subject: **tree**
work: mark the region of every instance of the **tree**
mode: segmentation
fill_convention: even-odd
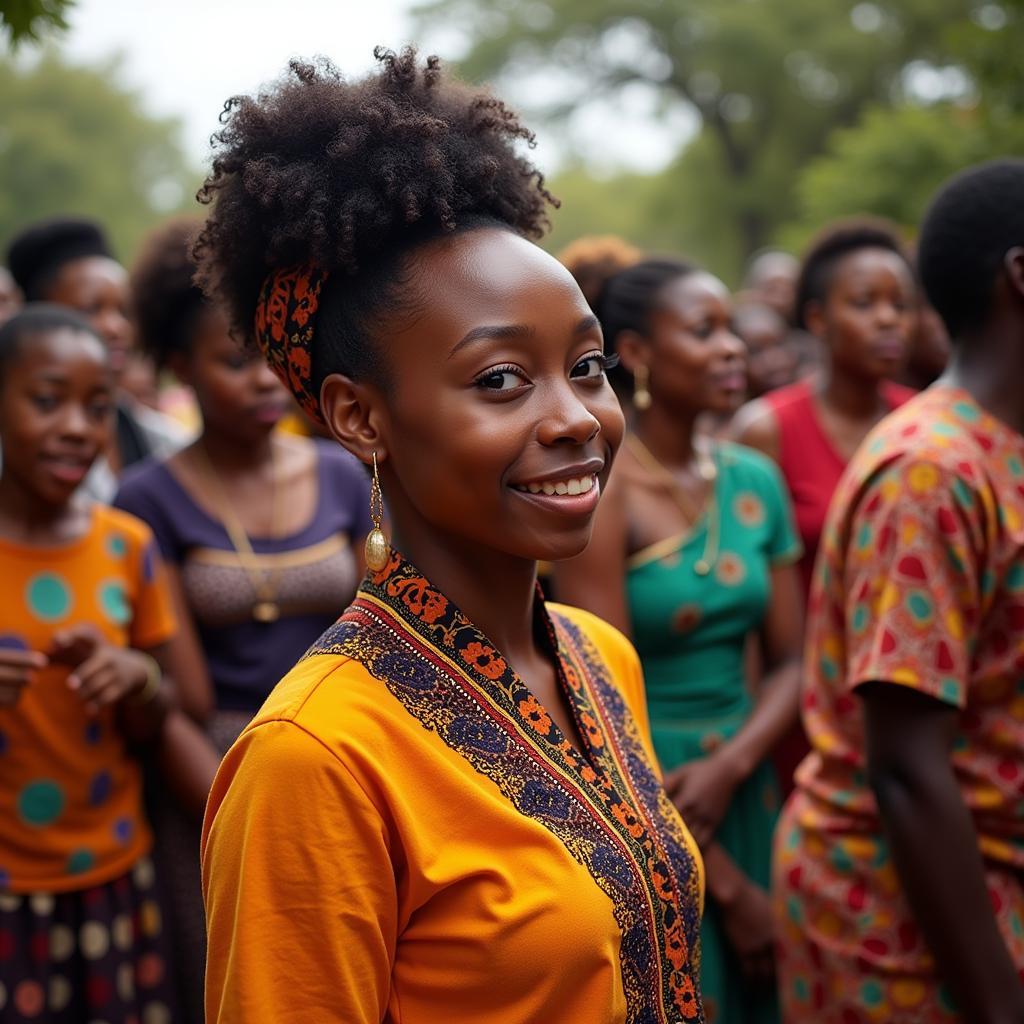
[[[471,79],[491,78],[513,99],[523,82],[533,96],[547,85],[551,101],[532,104],[539,116],[563,120],[579,105],[628,84],[641,84],[671,104],[685,104],[700,113],[701,133],[664,181],[667,200],[682,187],[689,210],[701,221],[714,212],[713,234],[700,233],[722,268],[735,273],[743,256],[769,242],[795,212],[794,183],[803,165],[822,152],[833,129],[854,124],[868,104],[886,104],[907,89],[905,71],[912,60],[939,65],[947,59],[946,24],[964,11],[958,0],[818,0],[800,5],[788,0],[627,0],[427,0],[415,10],[422,27],[461,25],[470,42],[460,68]]]
[[[178,140],[179,127],[175,121],[151,117],[142,110],[138,97],[116,84],[120,71],[116,59],[94,69],[64,65],[52,51],[27,68],[12,62],[0,62],[0,94],[5,97],[4,121],[0,136],[0,245],[26,223],[42,217],[67,214],[89,215],[105,224],[121,258],[129,260],[141,235],[158,219],[191,203],[202,177],[188,164]]]
[[[16,48],[19,43],[28,40],[39,41],[46,29],[56,29],[62,31],[67,29],[66,13],[74,6],[75,0],[0,0],[0,27],[7,36],[11,49]]]

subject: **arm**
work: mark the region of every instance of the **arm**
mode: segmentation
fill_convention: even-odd
[[[220,756],[201,727],[191,718],[179,709],[173,709],[167,717],[159,750],[159,762],[161,774],[181,807],[198,821],[202,819],[208,796],[221,760]]]
[[[741,407],[730,425],[728,435],[731,440],[762,452],[777,463],[780,459],[781,449],[780,435],[777,418],[771,408],[759,398]]]
[[[203,835],[203,884],[208,923],[209,946],[206,985],[206,1019],[212,1024],[235,1024],[240,1021],[315,1021],[319,1024],[380,1024],[388,1011],[398,929],[397,883],[385,821],[352,773],[319,739],[291,721],[268,721],[250,729],[226,757],[211,794]]]
[[[584,552],[574,558],[555,563],[553,574],[557,599],[561,602],[586,609],[617,628],[628,637],[632,633],[624,585],[628,536],[628,521],[625,498],[625,487],[613,469],[596,513],[590,542]]]
[[[965,1020],[987,1024],[1024,1020],[1024,989],[996,925],[985,883],[984,867],[973,822],[963,801],[952,765],[950,752],[960,711],[920,692],[885,683],[866,683],[857,691],[864,700],[868,780],[875,795],[899,879],[941,974],[960,1004]]]
[[[707,757],[684,765],[668,774],[666,788],[700,846],[708,843],[726,812],[735,790],[757,767],[799,718],[803,617],[801,589],[796,568],[790,564],[772,569],[772,593],[762,630],[763,657],[767,672],[761,683],[753,712],[735,736]]]

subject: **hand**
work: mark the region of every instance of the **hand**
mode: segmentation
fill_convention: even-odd
[[[48,663],[46,655],[40,652],[6,648],[0,648],[0,707],[9,707],[17,703],[23,690],[33,679],[37,671],[46,667]]]
[[[752,979],[771,980],[775,973],[774,945],[775,925],[770,899],[766,891],[751,881],[737,895],[728,906],[720,906],[724,932],[728,940],[738,957],[744,974]]]
[[[722,751],[683,765],[668,773],[665,779],[665,788],[670,798],[679,811],[695,842],[702,848],[710,842],[727,810],[740,777],[723,747]]]
[[[93,713],[141,691],[145,687],[149,674],[149,663],[140,652],[110,644],[93,625],[79,625],[55,634],[49,655],[52,661],[72,668],[66,684],[85,702],[88,709]]]

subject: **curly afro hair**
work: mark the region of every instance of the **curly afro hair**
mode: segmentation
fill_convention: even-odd
[[[896,254],[905,262],[913,277],[913,268],[895,226],[880,218],[865,217],[838,221],[828,226],[813,242],[804,256],[796,286],[795,309],[795,325],[802,329],[807,330],[806,311],[810,303],[824,303],[832,286],[837,268],[844,258],[852,253],[867,249],[882,249]]]
[[[136,323],[141,345],[157,366],[163,368],[174,353],[188,352],[191,346],[191,333],[198,315],[206,305],[206,299],[194,279],[196,267],[191,250],[203,226],[202,218],[186,215],[171,219],[153,230],[144,240],[132,269],[130,279]]]
[[[923,221],[918,247],[918,266],[924,289],[930,302],[939,314],[952,338],[983,326],[991,313],[995,284],[1003,270],[1003,260],[1010,249],[1024,245],[1024,159],[996,160],[968,169],[947,182],[932,201]]]
[[[236,335],[249,340],[260,286],[270,270],[309,262],[331,273],[320,300],[312,372],[316,390],[328,372],[341,371],[355,377],[381,377],[382,365],[372,346],[372,333],[385,306],[390,314],[410,300],[400,293],[403,260],[415,246],[443,234],[485,224],[498,225],[538,239],[548,227],[547,207],[558,204],[545,188],[542,175],[514,149],[517,141],[533,146],[533,136],[498,98],[445,76],[436,57],[428,57],[422,67],[413,48],[397,53],[377,48],[378,71],[359,80],[348,81],[326,60],[291,62],[289,73],[256,97],[234,97],[225,104],[212,170],[197,198],[213,207],[195,249],[203,290],[222,300]]]

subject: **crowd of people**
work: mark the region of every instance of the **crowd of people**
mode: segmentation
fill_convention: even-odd
[[[1007,159],[969,169],[942,187],[912,239],[868,216],[824,226],[799,260],[779,250],[754,254],[739,292],[682,256],[647,252],[596,231],[553,257],[539,247],[554,199],[517,144],[533,137],[505,105],[409,52],[379,52],[379,71],[351,81],[327,64],[295,63],[271,90],[230,103],[197,214],[159,225],[124,268],[97,222],[65,215],[27,226],[8,242],[0,283],[0,565],[7,590],[0,632],[0,1020],[14,1024],[305,1022],[842,1024],[1024,1021],[1024,161]]]

